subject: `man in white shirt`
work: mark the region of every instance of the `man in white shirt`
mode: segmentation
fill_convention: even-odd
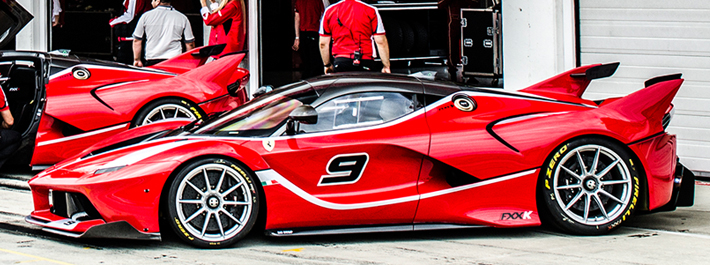
[[[182,53],[182,48],[181,44],[184,35],[184,40],[187,50],[193,49],[195,38],[192,32],[190,24],[186,16],[173,8],[171,5],[171,0],[153,0],[152,4],[155,8],[143,14],[140,18],[133,34],[134,40],[133,39],[134,66],[142,67],[143,63],[141,60],[142,44],[145,39],[146,43],[146,62],[145,66],[153,65],[165,60],[176,56]]]

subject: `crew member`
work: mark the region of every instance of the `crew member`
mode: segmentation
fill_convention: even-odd
[[[295,39],[291,49],[299,52],[302,62],[301,66],[303,79],[322,74],[320,55],[318,45],[318,38],[319,22],[325,8],[329,3],[325,0],[295,0],[294,5],[294,17]]]
[[[120,16],[114,18],[109,21],[109,24],[113,29],[118,41],[116,47],[116,61],[127,64],[131,64],[133,60],[132,41],[132,34],[136,27],[138,19],[143,13],[153,8],[152,7],[149,0],[124,0],[123,5],[124,13]]]
[[[373,61],[376,54],[373,46],[373,39],[377,47],[382,64],[382,73],[390,73],[389,48],[381,18],[376,8],[357,0],[343,0],[326,8],[320,26],[320,50],[326,73],[349,71],[368,71],[375,70],[380,66]],[[331,63],[331,38],[333,41],[332,56],[336,59]]]
[[[0,168],[10,155],[19,147],[21,140],[21,135],[17,132],[13,130],[8,130],[14,125],[14,119],[9,108],[8,102],[1,85],[0,86],[0,116],[2,117],[2,121],[0,123]]]
[[[226,44],[225,48],[219,56],[230,53],[243,50],[246,30],[244,20],[244,4],[243,0],[222,0],[216,8],[208,8],[207,0],[201,0],[202,7],[200,12],[206,25],[212,26],[210,33],[209,45]]]
[[[133,65],[141,67],[144,65],[141,59],[142,45],[144,39],[146,42],[146,62],[145,66],[150,66],[181,54],[183,37],[187,50],[193,49],[195,38],[192,32],[190,24],[186,16],[173,8],[171,5],[171,0],[153,0],[152,3],[154,9],[147,12],[140,18],[133,34],[133,54],[134,60]]]

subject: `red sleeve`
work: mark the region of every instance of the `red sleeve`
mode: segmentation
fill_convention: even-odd
[[[0,87],[0,111],[4,111],[9,109],[9,106],[3,90]]]
[[[241,12],[240,8],[236,7],[236,2],[232,1],[219,11],[214,13],[209,14],[207,18],[203,19],[206,25],[214,26],[222,24],[229,19],[233,19],[237,12]]]

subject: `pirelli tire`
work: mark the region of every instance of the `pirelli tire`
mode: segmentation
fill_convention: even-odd
[[[207,115],[199,106],[187,100],[178,98],[164,98],[146,104],[136,115],[131,123],[131,128],[156,122],[168,119],[191,119],[191,120],[203,118]]]
[[[607,139],[595,138],[577,138],[569,141],[557,147],[548,157],[543,165],[539,180],[539,204],[544,221],[568,233],[583,235],[598,235],[605,234],[616,228],[633,214],[638,205],[642,180],[641,165],[627,150],[618,144]]]
[[[261,200],[259,190],[260,184],[249,170],[242,165],[226,159],[218,158],[206,158],[191,162],[180,170],[170,185],[167,201],[167,215],[170,226],[180,239],[194,246],[202,248],[222,248],[234,244],[248,234],[253,227],[258,217]]]

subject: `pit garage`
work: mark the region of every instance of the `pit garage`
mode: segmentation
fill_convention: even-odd
[[[466,82],[485,86],[502,87],[502,69],[500,1],[486,0],[400,0],[396,1],[364,1],[377,7],[382,18],[389,44],[393,72],[409,74],[420,71],[436,71],[439,78]],[[260,37],[259,50],[260,80],[262,84],[280,85],[292,82],[300,79],[300,58],[298,53],[291,50],[294,37],[292,0],[275,0],[268,3],[267,9],[264,1],[258,2],[259,25],[257,30]]]

